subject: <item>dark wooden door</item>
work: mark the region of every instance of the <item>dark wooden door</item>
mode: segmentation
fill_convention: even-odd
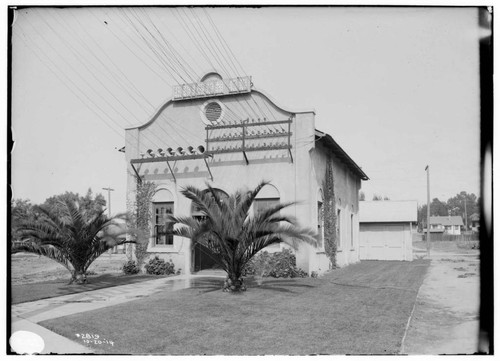
[[[207,269],[220,269],[220,267],[216,261],[212,251],[208,248],[198,243],[194,248],[194,272],[196,272]]]

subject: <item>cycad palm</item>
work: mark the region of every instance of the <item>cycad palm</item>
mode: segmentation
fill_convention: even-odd
[[[253,191],[239,191],[228,197],[222,196],[220,192],[210,187],[206,190],[201,190],[195,187],[186,187],[181,193],[191,200],[203,217],[181,217],[169,216],[170,221],[177,224],[174,233],[178,235],[192,239],[192,247],[199,243],[210,249],[219,265],[227,272],[232,291],[240,291],[242,286],[242,272],[246,264],[261,250],[270,245],[282,242],[289,244],[293,247],[297,248],[297,241],[301,241],[311,244],[317,244],[314,231],[304,228],[300,228],[294,218],[279,214],[284,209],[294,203],[284,203],[269,207],[254,215],[251,214],[251,207],[259,191],[269,183],[261,182]]]
[[[106,217],[104,210],[90,216],[76,204],[70,201],[63,202],[64,216],[57,216],[47,208],[39,206],[35,208],[41,215],[38,220],[22,222],[18,228],[22,241],[12,243],[12,253],[27,252],[45,256],[56,261],[68,269],[72,275],[70,284],[76,281],[80,283],[86,282],[86,273],[89,266],[102,254],[114,246],[128,242],[118,238],[127,232],[116,222],[124,216]]]

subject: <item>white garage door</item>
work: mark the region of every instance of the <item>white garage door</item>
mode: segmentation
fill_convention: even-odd
[[[404,252],[405,246],[405,234],[409,229],[407,225],[403,224],[360,224],[360,260],[404,260],[405,258]]]

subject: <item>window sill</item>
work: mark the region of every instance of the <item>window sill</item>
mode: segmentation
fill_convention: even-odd
[[[355,251],[355,249],[353,248],[351,249],[349,250],[351,251]]]
[[[154,246],[150,246],[147,251],[151,253],[158,252],[171,252],[174,250],[174,246],[172,245],[156,245]]]

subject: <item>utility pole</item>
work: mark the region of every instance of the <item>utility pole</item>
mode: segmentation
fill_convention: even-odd
[[[115,190],[109,187],[107,188],[102,188],[103,190],[107,190],[108,194],[108,216],[111,217],[111,200],[110,195],[112,190],[113,191]],[[112,248],[110,248],[108,252],[109,256],[110,260],[112,256]]]
[[[430,185],[429,170],[429,166],[427,165],[425,169],[427,172],[427,255],[430,259]]]
[[[107,188],[102,188],[103,190],[107,190],[108,194],[108,215],[111,216],[111,201],[110,197],[111,191],[113,191],[115,190],[109,187]]]
[[[466,195],[464,200],[465,212],[465,229],[467,233],[468,228],[467,219],[467,206],[466,208],[467,201],[467,197]]]

